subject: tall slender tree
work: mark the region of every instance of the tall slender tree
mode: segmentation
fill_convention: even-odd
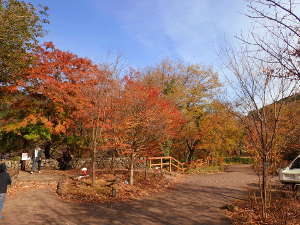
[[[269,205],[269,174],[273,156],[279,144],[277,141],[280,128],[279,125],[283,118],[285,101],[280,100],[291,95],[297,91],[299,87],[297,83],[291,80],[277,78],[269,75],[270,65],[260,60],[254,59],[248,55],[248,50],[237,52],[229,51],[229,58],[228,67],[235,78],[232,82],[236,96],[237,115],[246,131],[246,143],[249,151],[255,155],[259,164],[260,185],[262,204],[262,214],[265,219],[266,215],[266,210]]]

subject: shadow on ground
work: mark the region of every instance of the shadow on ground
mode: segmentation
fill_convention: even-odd
[[[256,178],[255,175],[244,174],[238,171],[228,173],[209,175],[188,176],[183,181],[167,192],[154,195],[145,199],[126,202],[122,203],[102,204],[92,204],[84,203],[64,202],[58,199],[56,195],[48,190],[27,193],[19,197],[8,202],[5,212],[7,215],[3,224],[42,225],[80,225],[116,224],[147,225],[153,224],[176,225],[229,225],[230,221],[224,216],[223,212],[220,208],[229,202],[237,199],[244,198],[247,185],[253,183]]]

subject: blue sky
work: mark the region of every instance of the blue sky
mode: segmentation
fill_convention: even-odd
[[[100,62],[107,59],[109,55],[121,55],[128,64],[134,67],[141,67],[153,65],[168,57],[183,60],[189,63],[198,63],[208,66],[218,67],[218,49],[223,46],[225,40],[235,43],[234,35],[240,32],[247,25],[247,18],[241,13],[246,10],[245,2],[241,0],[105,0],[32,0],[33,5],[42,4],[49,7],[49,17],[51,24],[46,27],[48,33],[43,41],[53,41],[55,45],[63,50],[67,50],[82,56],[91,58],[95,62]]]

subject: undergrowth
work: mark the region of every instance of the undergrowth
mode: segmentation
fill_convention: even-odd
[[[295,198],[285,192],[281,192],[276,194],[271,201],[269,206],[266,212],[267,217],[264,219],[261,213],[262,206],[260,200],[254,193],[250,194],[247,201],[238,202],[236,205],[235,210],[227,211],[227,214],[231,219],[234,225],[300,225],[300,202]]]
[[[208,173],[212,173],[223,172],[224,171],[224,167],[221,162],[215,165],[210,165],[207,160],[200,159],[198,160],[192,161],[188,166],[186,173],[191,174],[197,174]]]
[[[170,186],[171,182],[161,173],[148,173],[147,178],[146,178],[144,173],[140,172],[135,172],[135,185],[129,185],[128,182],[129,178],[127,174],[119,174],[115,175],[109,174],[97,174],[96,182],[94,187],[91,186],[91,178],[87,179],[78,181],[70,178],[65,181],[62,189],[61,196],[66,199],[70,199],[83,201],[94,202],[122,201],[124,201],[139,198],[151,194],[149,193],[160,191]],[[117,180],[119,181],[116,184],[108,186],[110,180]],[[112,187],[116,189],[116,193],[117,193],[115,197],[112,196]]]

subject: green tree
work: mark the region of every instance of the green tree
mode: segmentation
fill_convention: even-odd
[[[43,23],[48,23],[47,16],[47,7],[43,7],[37,8],[30,3],[27,3],[23,1],[13,0],[0,0],[0,87],[9,87],[13,88],[17,81],[25,77],[25,71],[32,61],[32,51],[38,44],[38,39],[44,35]]]

